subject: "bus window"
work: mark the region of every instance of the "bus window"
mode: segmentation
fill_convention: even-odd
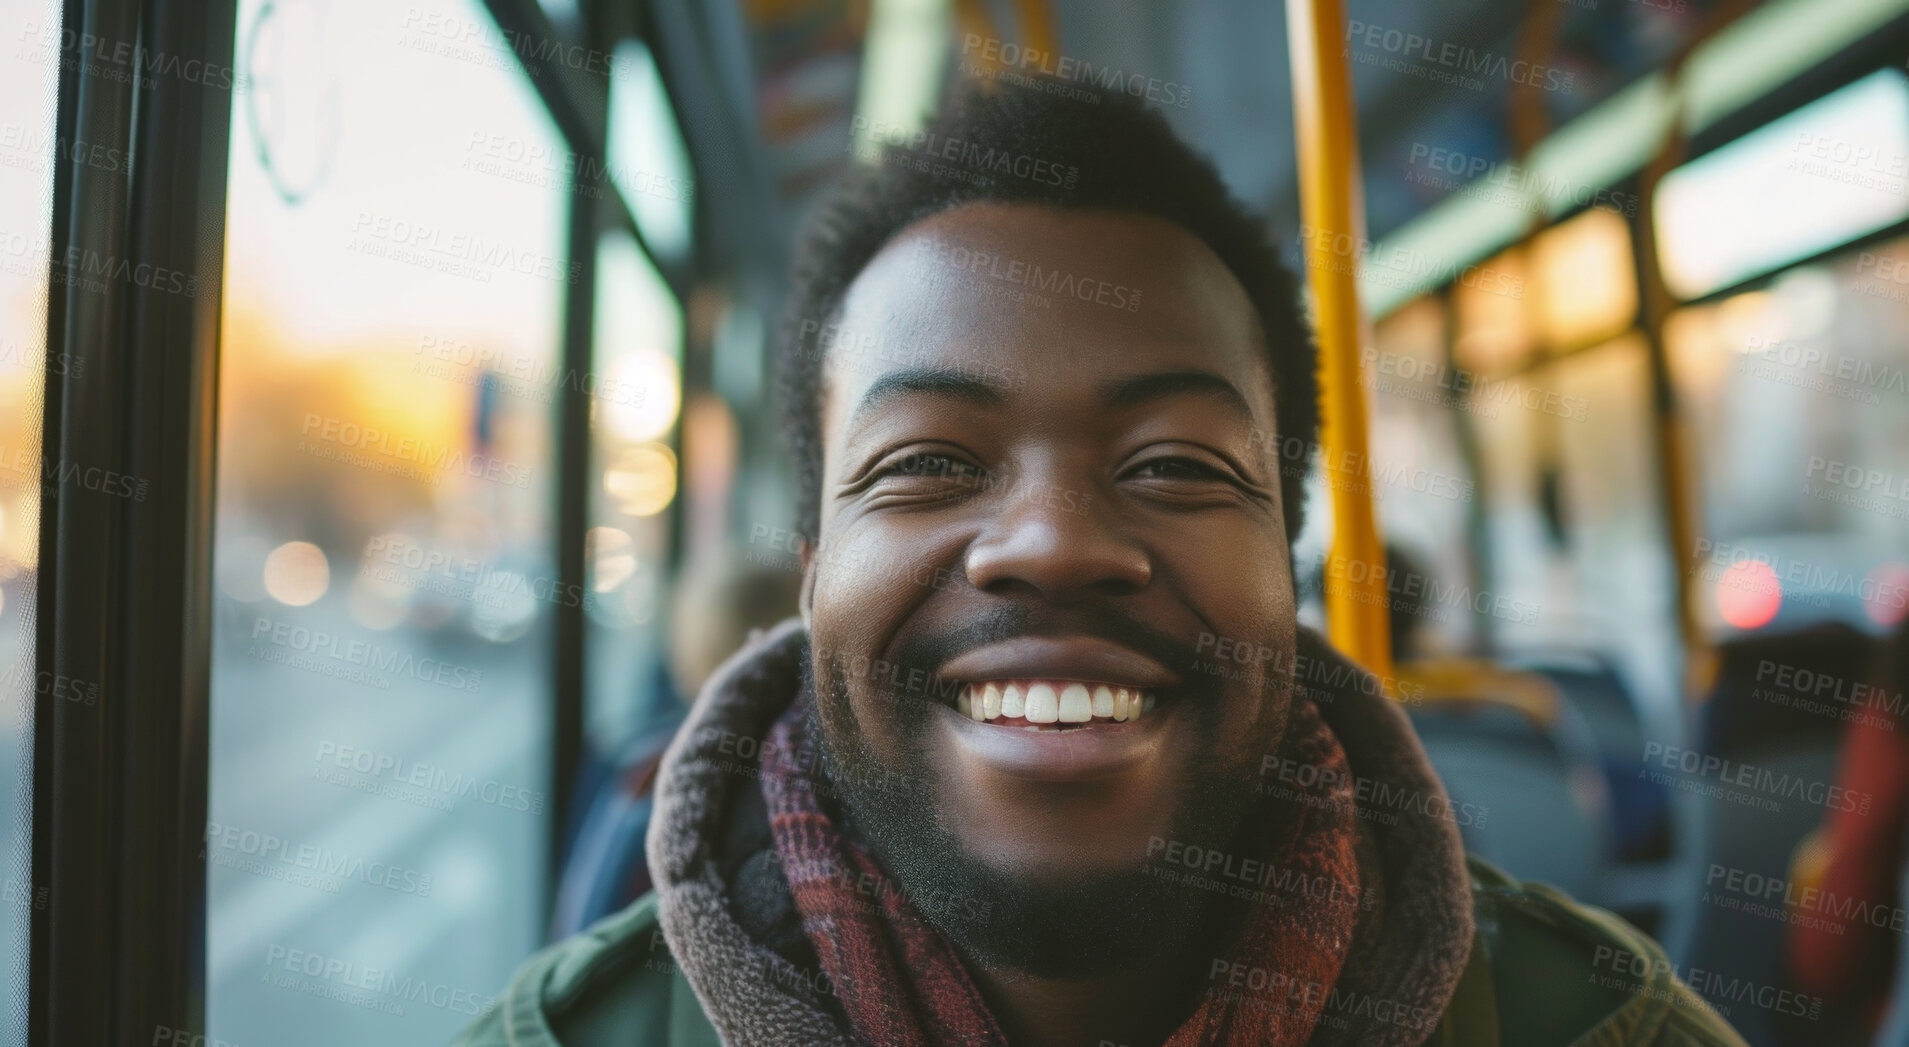
[[[47,0],[5,0],[0,3],[0,27],[26,41],[0,68],[0,780],[9,784],[0,797],[0,987],[0,1044],[24,1043],[27,1031],[28,946],[31,914],[45,903],[44,888],[33,885],[31,854],[34,715],[46,698],[73,702],[74,713],[98,702],[98,682],[55,679],[35,671],[36,594],[42,465],[41,407],[46,369],[80,365],[63,357],[47,360],[47,314],[54,157],[57,153],[54,106],[61,5]]]
[[[1385,534],[1408,559],[1396,576],[1386,579],[1396,622],[1410,623],[1417,645],[1395,635],[1393,644],[1402,656],[1430,649],[1455,650],[1469,647],[1478,634],[1468,593],[1472,567],[1466,539],[1466,527],[1478,491],[1460,449],[1459,427],[1471,420],[1457,416],[1470,405],[1466,395],[1472,377],[1446,362],[1446,309],[1441,298],[1425,296],[1376,324],[1367,375],[1376,392],[1372,417],[1374,489]]]
[[[1909,201],[1901,158],[1909,152],[1909,78],[1900,69],[1880,69],[1666,175],[1654,219],[1667,284],[1680,296],[1693,298],[1721,290],[1787,263],[1909,219]],[[1763,203],[1783,199],[1789,206],[1768,210]]]
[[[1840,621],[1869,631],[1887,628],[1909,607],[1902,551],[1909,543],[1909,488],[1900,452],[1909,442],[1909,348],[1909,238],[1872,243],[1822,263],[1793,268],[1758,288],[1680,311],[1669,329],[1677,376],[1705,462],[1705,528],[1698,570],[1707,587],[1703,604],[1716,627],[1735,629]],[[1732,585],[1745,571],[1771,574],[1763,586]]]
[[[1641,335],[1631,333],[1553,363],[1537,374],[1535,424],[1548,425],[1556,442],[1563,544],[1558,551],[1567,569],[1564,594],[1535,594],[1544,610],[1539,631],[1553,645],[1606,652],[1639,686],[1639,696],[1661,711],[1675,705],[1679,653],[1666,608],[1671,598],[1660,534],[1662,512],[1655,488],[1642,480],[1655,469],[1656,450],[1651,438],[1646,350]],[[1644,622],[1660,623],[1660,627],[1642,628]]]
[[[587,684],[589,737],[611,747],[640,730],[672,700],[656,676],[658,653],[653,640],[668,577],[670,545],[669,510],[679,495],[676,433],[680,419],[682,315],[677,302],[626,230],[608,232],[598,241],[593,362],[602,378],[592,415],[591,529],[586,536],[587,591],[584,598],[589,627]]]
[[[1537,336],[1529,307],[1529,269],[1521,250],[1509,249],[1467,270],[1468,277],[1453,286],[1456,361],[1461,368],[1476,374],[1502,374],[1526,362]]]
[[[1542,233],[1533,243],[1534,279],[1532,287],[1541,335],[1553,352],[1581,348],[1622,333],[1633,325],[1638,309],[1631,240],[1625,220],[1612,210],[1593,208]]]
[[[239,6],[239,62],[255,85],[234,100],[224,295],[210,791],[207,831],[207,1037],[238,1043],[440,1042],[488,1006],[504,974],[541,940],[549,800],[552,620],[565,595],[554,566],[555,406],[568,379],[558,367],[563,303],[579,273],[565,246],[572,187],[566,146],[483,6],[473,0],[308,5],[249,0]]]

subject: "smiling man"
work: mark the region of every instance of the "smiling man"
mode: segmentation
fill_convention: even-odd
[[[966,93],[911,145],[893,149],[824,207],[805,235],[781,351],[803,531],[801,616],[752,643],[712,679],[658,774],[648,856],[656,890],[618,915],[530,960],[466,1044],[1004,1045],[1735,1044],[1740,1040],[1674,978],[1659,948],[1616,919],[1465,860],[1453,809],[1403,716],[1374,683],[1297,625],[1290,544],[1302,521],[1305,455],[1316,431],[1314,356],[1291,281],[1261,228],[1157,116],[1119,94],[1087,102],[1027,86]]]

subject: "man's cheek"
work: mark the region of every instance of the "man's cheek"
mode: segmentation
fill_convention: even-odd
[[[866,562],[835,558],[818,564],[810,628],[814,667],[820,679],[847,695],[845,708],[834,695],[822,700],[823,726],[842,748],[865,745],[870,755],[892,770],[905,747],[904,726],[893,681],[895,674],[887,656],[885,637],[892,636],[906,607],[900,600],[899,586],[882,583],[879,574],[871,577]]]

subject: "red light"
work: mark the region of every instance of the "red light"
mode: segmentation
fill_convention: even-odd
[[[1898,562],[1887,562],[1877,567],[1867,578],[1861,592],[1868,616],[1879,625],[1889,629],[1899,623],[1909,611],[1909,564]]]
[[[1776,615],[1782,601],[1781,587],[1774,569],[1768,564],[1753,560],[1745,560],[1733,564],[1721,574],[1717,588],[1717,607],[1725,622],[1740,629],[1754,629],[1769,623]]]

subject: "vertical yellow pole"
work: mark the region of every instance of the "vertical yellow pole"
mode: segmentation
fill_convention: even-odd
[[[1329,486],[1334,528],[1325,571],[1328,633],[1335,646],[1385,681],[1392,677],[1383,549],[1373,505],[1368,457],[1367,411],[1360,350],[1365,325],[1358,301],[1357,271],[1364,239],[1362,189],[1357,151],[1356,113],[1343,43],[1343,0],[1288,0],[1287,6],[1306,263],[1314,299],[1321,362],[1322,430],[1321,466]]]
[[[1042,52],[1050,64],[1057,60],[1058,36],[1054,19],[1047,0],[1016,0],[1016,11],[1025,43],[1029,47]]]
[[[1043,59],[1035,65],[1050,67],[1058,60],[1058,28],[1048,0],[1015,0],[1014,7],[1021,35],[1020,43],[1030,50],[1039,52]],[[983,38],[999,39],[1001,34],[988,10],[985,0],[955,0],[955,17],[963,33]],[[1002,64],[976,55],[971,59],[974,63],[998,70]]]

